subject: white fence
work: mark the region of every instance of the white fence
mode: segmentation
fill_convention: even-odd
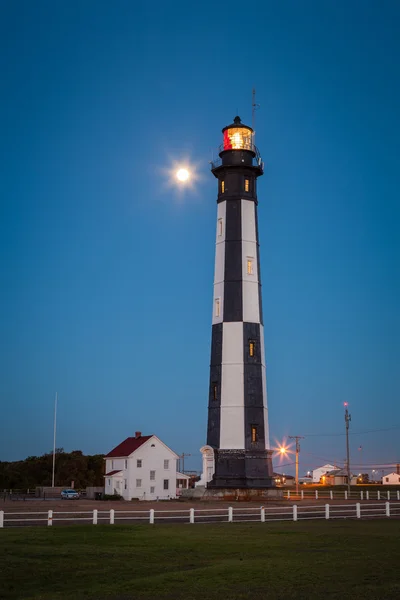
[[[126,524],[171,522],[197,523],[240,522],[258,522],[291,521],[323,519],[396,518],[400,518],[400,502],[387,502],[363,504],[359,503],[351,504],[324,504],[309,506],[301,505],[269,507],[236,507],[204,509],[191,508],[184,510],[156,510],[152,509],[139,511],[118,510],[97,510],[82,512],[60,512],[51,510],[44,512],[8,512],[0,511],[0,529],[6,526],[43,525],[85,523],[94,525],[103,523],[112,525],[118,522]]]
[[[388,501],[396,499],[400,502],[400,490],[371,490],[351,491],[349,495],[347,490],[326,490],[319,488],[321,489],[309,490],[300,490],[298,494],[293,490],[284,490],[283,494],[284,498],[293,500],[316,499],[342,499],[349,500],[354,499],[367,500],[371,500],[375,499],[380,500],[388,500]]]

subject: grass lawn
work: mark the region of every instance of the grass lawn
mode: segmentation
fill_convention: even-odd
[[[48,600],[71,599],[121,600],[135,599],[214,600],[259,599],[321,599],[325,598],[386,600],[400,598],[400,520],[389,520],[247,524],[110,526],[78,526],[43,528],[4,529],[0,531],[0,599],[39,599]]]

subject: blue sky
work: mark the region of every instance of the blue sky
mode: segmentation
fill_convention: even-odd
[[[241,3],[92,2],[13,1],[2,3],[0,18],[1,72],[1,236],[0,389],[2,406],[0,460],[11,460],[51,450],[54,392],[59,394],[57,445],[90,453],[106,452],[136,430],[156,434],[179,453],[192,453],[186,468],[200,468],[199,448],[205,442],[217,186],[208,166],[212,150],[221,143],[221,130],[238,112],[245,122],[251,122],[251,89],[257,88],[257,141],[267,168],[259,184],[259,216],[271,439],[280,441],[287,435],[321,434],[302,440],[301,472],[327,461],[343,461],[345,453],[344,437],[320,435],[344,433],[343,401],[349,401],[353,432],[375,431],[351,436],[352,456],[372,465],[400,460],[400,364],[399,117],[400,5],[396,2],[265,2],[246,6]],[[197,167],[196,189],[181,195],[168,185],[165,170],[186,159]]]

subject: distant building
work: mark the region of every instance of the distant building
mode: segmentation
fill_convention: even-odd
[[[335,469],[330,471],[329,471],[324,475],[322,475],[321,479],[321,483],[328,485],[343,485],[347,484],[348,480],[348,476],[346,471],[342,469]]]
[[[313,470],[312,473],[312,479],[313,483],[320,483],[321,477],[326,474],[326,473],[335,469],[336,468],[335,466],[330,464],[326,464],[326,465],[320,467]]]
[[[396,485],[400,484],[400,473],[398,472],[393,472],[388,474],[387,474],[382,477],[382,484],[387,485]]]
[[[295,479],[293,476],[274,472],[273,474],[276,486],[292,486],[294,483]]]
[[[118,494],[128,501],[134,498],[141,500],[172,499],[177,497],[177,463],[178,455],[169,448],[158,438],[154,435],[142,436],[140,432],[136,432],[134,437],[129,437],[117,446],[106,455],[105,493],[111,495]],[[182,474],[178,474],[182,486],[187,477]]]

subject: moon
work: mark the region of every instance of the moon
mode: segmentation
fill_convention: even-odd
[[[180,182],[184,182],[188,180],[189,178],[189,172],[188,170],[184,168],[180,168],[176,173],[177,180],[178,179]]]

